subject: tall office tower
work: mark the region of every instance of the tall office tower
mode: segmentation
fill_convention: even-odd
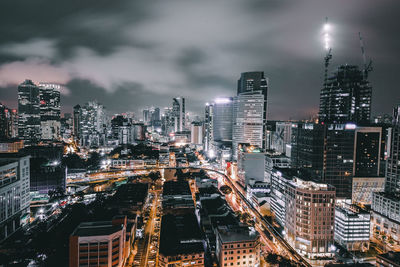
[[[244,93],[248,95],[253,93],[260,94],[264,97],[263,100],[263,113],[262,115],[263,127],[262,134],[263,132],[262,141],[262,148],[266,150],[267,144],[267,105],[268,83],[268,78],[265,78],[264,73],[265,72],[257,71],[255,72],[248,72],[242,73],[240,78],[238,81],[238,86],[237,95],[245,94]]]
[[[79,137],[81,145],[86,147],[103,145],[105,142],[105,133],[104,126],[106,122],[106,114],[104,106],[96,101],[90,101],[80,108],[79,115],[80,115],[79,120],[80,123],[79,128]]]
[[[17,129],[18,131],[17,124],[17,114],[16,110],[7,108],[6,106],[0,103],[0,140],[5,140],[9,139],[14,138],[17,136]]]
[[[167,135],[173,132],[174,130],[174,122],[172,108],[168,107],[166,107],[165,106],[164,111],[161,117],[161,129],[163,134],[166,135]]]
[[[244,92],[239,94],[238,96],[234,98],[233,111],[232,144],[233,154],[233,158],[237,160],[237,152],[238,144],[245,143],[262,148],[264,148],[265,143],[264,134],[265,125],[264,120],[265,97],[260,90],[253,92]]]
[[[358,127],[354,124],[334,124],[325,126],[323,158],[322,181],[335,186],[337,198],[346,199],[352,199],[352,189],[353,177],[379,177],[380,153],[381,127]]]
[[[151,117],[150,114],[150,110],[148,109],[144,109],[143,112],[143,123],[147,125],[150,124]]]
[[[181,97],[176,97],[178,98],[173,98],[173,103],[172,112],[174,124],[174,130],[175,132],[179,132],[184,131],[185,121],[185,98]]]
[[[215,99],[212,110],[213,130],[212,128],[213,136],[213,142],[222,141],[232,141],[232,127],[233,105],[233,100],[230,96],[226,98],[219,98]]]
[[[331,185],[302,180],[296,177],[293,180],[288,182],[285,196],[284,194],[286,210],[286,221],[284,227],[287,241],[301,254],[309,258],[314,258],[328,256],[333,256],[334,252],[331,247],[334,245],[334,223],[335,201],[335,188]]]
[[[203,123],[201,122],[195,122],[195,121],[191,123],[191,144],[198,145],[202,145],[203,143]]]
[[[371,226],[373,237],[379,243],[383,236],[389,240],[393,240],[396,244],[400,244],[400,104],[394,108],[393,117],[393,124],[389,142],[390,144],[390,149],[388,149],[388,154],[386,170],[385,192],[377,192],[373,193],[371,220]]]
[[[80,134],[80,129],[81,111],[81,107],[79,104],[73,107],[73,134],[75,138],[79,138]]]
[[[334,76],[329,77],[325,83],[320,95],[320,105],[319,118],[320,122],[329,123],[344,123],[353,122],[359,124],[367,124],[370,122],[372,89],[363,72],[358,67],[353,65],[341,65],[333,75]]]
[[[323,164],[324,125],[311,123],[293,123],[292,126],[291,154],[291,164],[293,168],[305,168],[309,170],[311,174],[315,177],[321,177],[322,170]]]
[[[160,122],[160,109],[157,107],[152,109],[151,118],[151,125],[153,126],[157,126]]]
[[[41,130],[41,134],[42,140],[46,141],[59,140],[60,138],[60,130],[61,126],[60,119],[60,90],[61,86],[57,84],[45,83],[39,83],[40,103],[40,112]]]
[[[18,134],[19,138],[24,140],[26,144],[34,144],[39,142],[41,138],[40,119],[40,105],[39,88],[30,80],[26,80],[18,86],[18,115],[19,113],[18,122]]]
[[[211,149],[211,145],[213,138],[213,105],[208,103],[206,103],[205,112],[205,118],[204,125],[205,129],[204,140],[204,149],[205,151],[209,151]]]

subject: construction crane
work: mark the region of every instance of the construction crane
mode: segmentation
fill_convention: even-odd
[[[363,39],[360,31],[359,34],[360,46],[363,59],[363,75],[366,80],[368,77],[369,72],[373,71],[372,62],[371,58],[367,64],[367,62],[364,45]]]
[[[325,48],[327,51],[326,55],[324,58],[325,67],[324,86],[326,86],[328,77],[328,69],[330,62],[330,61],[332,58],[332,50],[329,43],[330,39],[329,31],[330,27],[329,23],[328,22],[328,18],[327,16],[325,21],[324,28],[324,34],[323,32],[324,38],[324,44]]]

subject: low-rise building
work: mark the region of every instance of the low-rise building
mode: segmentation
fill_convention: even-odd
[[[127,249],[127,237],[126,230],[127,224],[126,217],[122,219],[118,217],[111,221],[93,222],[89,222],[81,223],[74,231],[71,235],[69,245],[70,250],[69,254],[70,262],[69,267],[87,266],[116,266],[120,267],[124,265],[129,252],[129,245]]]
[[[205,266],[204,253],[204,241],[202,232],[198,225],[196,217],[193,213],[188,213],[176,216],[171,214],[163,215],[161,222],[160,244],[159,249],[159,267],[180,266],[194,266],[196,267]]]
[[[236,226],[219,226],[216,230],[216,256],[220,267],[231,266],[252,266],[256,267],[260,266],[261,248],[259,239],[260,239],[259,233],[246,227]]]
[[[370,233],[370,213],[360,208],[353,205],[345,205],[341,206],[337,206],[335,209],[335,233],[334,235],[335,241],[345,248],[349,251],[366,251],[369,249]]]
[[[400,198],[393,193],[375,192],[373,194],[373,198],[371,214],[371,237],[388,245],[393,245],[400,246]]]

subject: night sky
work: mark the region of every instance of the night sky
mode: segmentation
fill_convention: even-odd
[[[333,58],[330,70],[341,64],[363,64],[357,32],[362,31],[367,57],[373,60],[374,71],[369,75],[373,89],[373,114],[390,113],[393,106],[400,103],[399,70],[400,26],[398,17],[400,12],[400,1],[390,0],[302,0],[288,1],[247,0],[205,1],[131,1],[78,0],[74,1],[37,0],[33,1],[0,1],[0,101],[11,107],[16,107],[17,85],[27,78],[37,81],[55,82],[65,85],[62,94],[62,107],[64,112],[70,112],[73,105],[95,99],[103,103],[111,113],[130,111],[138,111],[147,106],[170,106],[172,97],[181,95],[187,98],[187,109],[202,115],[205,102],[221,96],[234,96],[240,72],[262,70],[270,80],[269,99],[269,119],[300,119],[309,117],[318,112],[319,94],[323,80],[323,57],[322,26],[326,16],[333,26],[332,37]]]

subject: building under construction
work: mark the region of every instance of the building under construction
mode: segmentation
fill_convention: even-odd
[[[327,77],[320,95],[320,105],[319,118],[320,122],[329,123],[347,123],[351,122],[359,124],[368,124],[370,120],[371,110],[371,103],[372,89],[363,70],[360,70],[358,66],[354,65],[340,65],[331,77]]]

